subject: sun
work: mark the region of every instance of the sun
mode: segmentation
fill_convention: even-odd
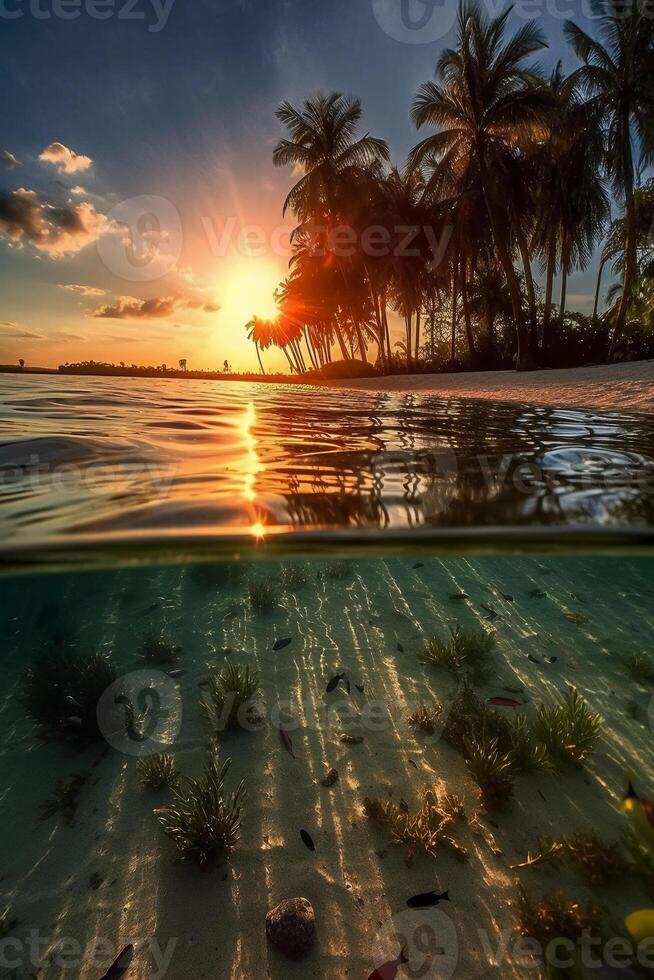
[[[241,327],[252,319],[255,315],[264,319],[274,319],[280,314],[274,300],[274,291],[278,288],[282,275],[278,266],[268,258],[243,257],[227,264],[220,274],[216,286],[222,321],[229,327]]]

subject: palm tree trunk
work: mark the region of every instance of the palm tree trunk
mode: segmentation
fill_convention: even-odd
[[[625,208],[625,236],[624,255],[625,255],[622,290],[614,331],[609,353],[609,360],[612,358],[615,348],[623,333],[632,291],[636,268],[636,221],[634,191],[634,177],[629,118],[622,125],[622,135]]]
[[[468,299],[467,280],[467,262],[465,259],[461,264],[461,291],[466,337],[467,342],[472,362],[474,363],[476,359],[476,352],[474,336],[472,329]]]
[[[259,345],[257,341],[255,341],[255,348],[257,355],[258,360],[262,374],[266,374],[265,373],[261,358]]]
[[[349,359],[342,332],[340,325],[337,319],[334,319],[334,328],[343,359],[348,360]]]
[[[601,280],[605,264],[607,260],[607,257],[603,257],[600,262],[599,266],[594,299],[594,305],[592,317],[592,322],[596,325],[597,318]]]
[[[559,309],[559,322],[562,329],[564,324],[567,288],[567,280],[568,272],[565,264],[563,264],[561,271],[561,289]]]
[[[406,351],[407,372],[411,372],[412,368],[412,312],[405,316]]]
[[[512,259],[507,235],[497,214],[489,193],[489,177],[483,153],[478,153],[482,188],[495,244],[500,262],[504,272],[512,303],[515,325],[517,346],[516,365],[516,370],[531,370],[533,366],[528,335],[522,309],[522,296]]]
[[[556,262],[556,242],[553,235],[548,248],[546,286],[541,339],[541,351],[544,355],[547,349],[549,337],[549,329],[551,312],[553,285]]]
[[[415,357],[414,359],[417,366],[419,358],[420,337],[421,317],[420,308],[416,313],[416,324],[415,347]]]
[[[536,298],[534,283],[531,268],[528,247],[522,228],[517,223],[516,230],[516,238],[520,252],[524,273],[530,313],[530,332],[531,354],[535,358],[537,351],[537,321]]]
[[[458,271],[459,257],[457,250],[453,258],[452,285],[452,301],[451,324],[450,360],[454,364],[456,348],[457,307],[458,291]]]

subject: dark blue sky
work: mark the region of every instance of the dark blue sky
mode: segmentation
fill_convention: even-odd
[[[387,139],[399,163],[417,137],[409,119],[409,103],[419,84],[431,76],[440,49],[454,37],[451,31],[430,42],[453,22],[453,0],[436,3],[425,34],[429,43],[405,43],[394,38],[402,1],[414,19],[429,11],[420,0],[174,0],[166,24],[158,31],[160,1],[130,0],[131,10],[123,0],[95,0],[113,16],[101,21],[90,16],[86,0],[79,0],[80,17],[71,20],[35,18],[33,11],[53,11],[53,0],[0,0],[4,12],[21,11],[20,19],[0,18],[0,146],[21,161],[22,167],[0,169],[0,188],[8,193],[22,186],[55,203],[70,202],[70,185],[80,183],[99,214],[113,202],[136,194],[160,194],[172,199],[180,211],[191,248],[190,264],[205,272],[198,227],[203,216],[234,211],[269,228],[278,218],[291,175],[273,169],[270,152],[279,132],[273,109],[282,98],[298,101],[318,88],[340,90],[363,98],[365,129]],[[59,326],[80,314],[78,298],[51,289],[64,281],[95,285],[112,294],[152,295],[153,287],[121,288],[104,269],[94,270],[90,247],[55,258],[27,245],[19,251],[0,243],[1,321],[36,325],[35,318],[45,302]],[[561,35],[564,15],[575,11],[558,0],[563,14],[553,17],[554,1],[529,4],[551,44],[540,60],[549,68],[561,57],[568,68],[575,63]],[[38,160],[39,154],[54,141],[91,158],[93,166],[72,176]],[[591,288],[592,274],[573,278],[570,286],[571,305]],[[26,319],[25,283],[33,279],[34,312]],[[514,12],[511,22],[518,27],[527,18]],[[490,12],[504,8],[492,1]]]

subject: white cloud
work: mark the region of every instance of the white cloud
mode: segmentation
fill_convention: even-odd
[[[0,194],[0,234],[4,234],[12,242],[20,246],[26,241],[30,243],[37,249],[54,257],[76,253],[99,237],[106,228],[107,224],[105,217],[96,211],[92,204],[83,202],[76,206],[56,205],[42,199],[33,191],[23,187],[8,194]]]
[[[39,156],[38,160],[53,164],[60,173],[75,173],[86,170],[92,165],[92,160],[90,157],[77,153],[59,142],[53,142],[46,147]]]
[[[72,284],[59,284],[59,288],[61,288],[78,294],[85,297],[92,296],[100,296],[105,295],[107,291],[103,289],[82,284]]]

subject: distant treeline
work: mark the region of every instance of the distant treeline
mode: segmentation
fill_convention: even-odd
[[[270,374],[263,376],[259,373],[251,372],[238,373],[234,372],[203,370],[174,369],[163,365],[159,366],[130,365],[91,361],[61,364],[58,368],[58,373],[70,375],[114,376],[125,377],[144,377],[182,379],[257,381],[265,380],[282,382],[292,380],[288,374]]]

